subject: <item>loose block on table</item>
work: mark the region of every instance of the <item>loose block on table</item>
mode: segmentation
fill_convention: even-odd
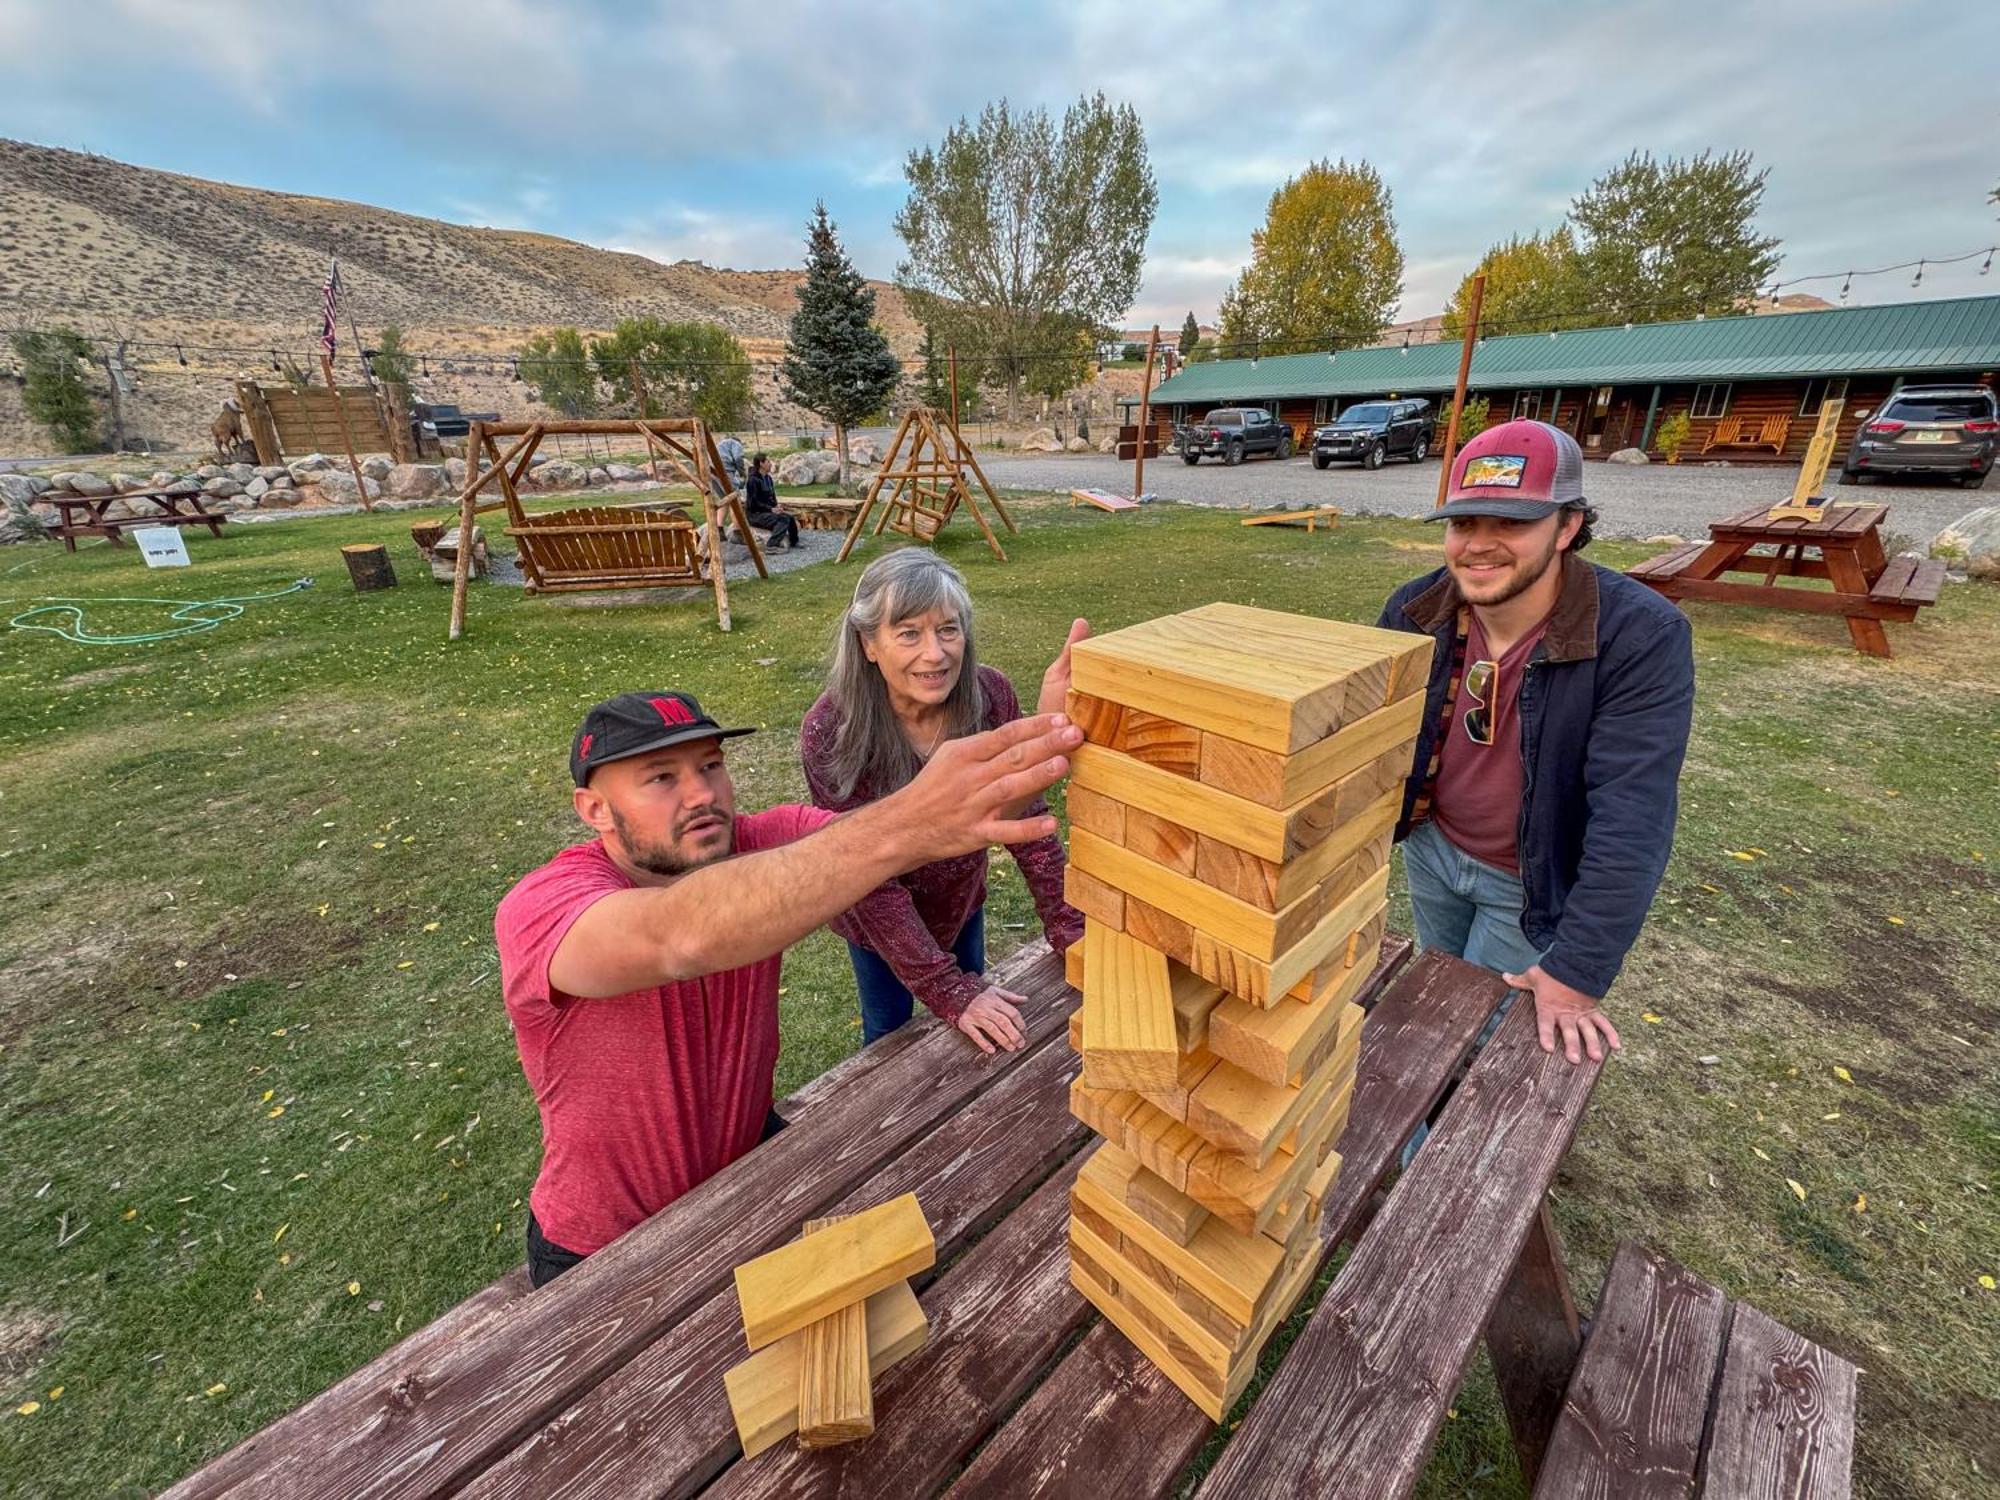
[[[933,1237],[914,1193],[906,1193],[888,1202],[841,1219],[808,1238],[792,1242],[735,1268],[734,1277],[748,1345],[754,1351],[830,1313],[931,1266],[936,1258]]]

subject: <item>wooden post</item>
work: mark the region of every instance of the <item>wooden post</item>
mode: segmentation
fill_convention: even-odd
[[[1435,507],[1444,506],[1456,453],[1461,415],[1469,376],[1469,370],[1477,340],[1481,306],[1486,278],[1484,272],[1474,275],[1466,319],[1462,351],[1436,495]]]
[[[1485,1326],[1488,1349],[1524,1479],[1532,1485],[1538,1476],[1582,1344],[1581,1333],[1559,1237],[1545,1196],[1508,1280]]]
[[[465,620],[470,563],[470,535],[475,513],[482,445],[484,437],[483,424],[476,421],[470,424],[466,439],[467,479],[460,503],[459,545],[454,568],[453,594],[447,640],[456,641],[462,636]]]
[[[333,399],[335,412],[352,474],[355,480],[359,497],[364,511],[372,511],[372,504],[366,489],[366,481],[359,466],[346,413],[335,380],[331,357],[322,348],[321,363],[329,392]]]
[[[1149,336],[1145,369],[1142,375],[1142,388],[1135,447],[1135,466],[1132,497],[1136,502],[1143,492],[1144,451],[1150,430],[1150,395],[1152,376],[1159,338],[1159,329],[1156,323],[1152,328]]]
[[[632,380],[638,409],[637,414],[642,421],[649,417],[649,402],[637,359],[634,355],[628,361],[629,372]],[[649,445],[648,451],[649,471],[655,485],[661,483],[658,459]]]
[[[958,431],[960,411],[956,353],[955,345],[948,347],[949,389],[951,408],[950,424],[955,436]]]

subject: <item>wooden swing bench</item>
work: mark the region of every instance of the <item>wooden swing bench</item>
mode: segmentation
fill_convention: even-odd
[[[476,514],[505,506],[509,522],[504,534],[516,541],[528,591],[536,593],[710,585],[714,589],[718,626],[726,632],[732,627],[720,536],[725,512],[734,523],[760,576],[769,577],[760,547],[706,424],[697,418],[663,419],[630,418],[529,423],[472,423],[467,439],[468,481],[460,497],[460,535],[469,537]],[[685,509],[674,506],[641,507],[581,506],[530,516],[523,507],[517,490],[543,438],[550,435],[638,436],[643,439],[657,474],[660,463],[695,487],[705,516],[699,528]],[[458,639],[464,628],[470,548],[459,549],[448,638]],[[517,439],[503,454],[495,440],[502,436]],[[489,486],[498,486],[500,499],[479,498]]]
[[[516,542],[528,592],[576,591],[626,587],[706,586],[710,581],[697,527],[683,509],[645,509],[591,506],[521,517],[503,533]]]
[[[836,561],[845,561],[880,501],[884,506],[873,533],[891,530],[929,545],[962,506],[971,513],[995,558],[1004,562],[1007,558],[980,506],[973,480],[1011,534],[1018,529],[946,410],[915,408],[906,412],[852,522]]]

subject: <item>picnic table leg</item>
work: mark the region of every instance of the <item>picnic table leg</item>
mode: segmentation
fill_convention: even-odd
[[[1828,569],[1829,580],[1836,591],[1866,601],[1871,587],[1856,552],[1848,547],[1822,546],[1821,552]],[[1882,658],[1891,658],[1892,652],[1882,621],[1849,614],[1847,621],[1851,639],[1856,649],[1866,654]]]
[[[1580,1328],[1558,1235],[1545,1197],[1532,1223],[1509,1280],[1486,1325],[1486,1340],[1525,1484],[1533,1487],[1562,1408],[1568,1384],[1581,1346]]]

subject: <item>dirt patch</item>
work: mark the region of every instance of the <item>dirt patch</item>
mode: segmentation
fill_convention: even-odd
[[[65,691],[96,686],[145,671],[144,664],[134,664],[107,666],[74,674],[63,681],[59,686]]]
[[[52,1354],[60,1341],[61,1321],[56,1315],[36,1309],[15,1306],[0,1309],[0,1379],[13,1381],[39,1366]]]

